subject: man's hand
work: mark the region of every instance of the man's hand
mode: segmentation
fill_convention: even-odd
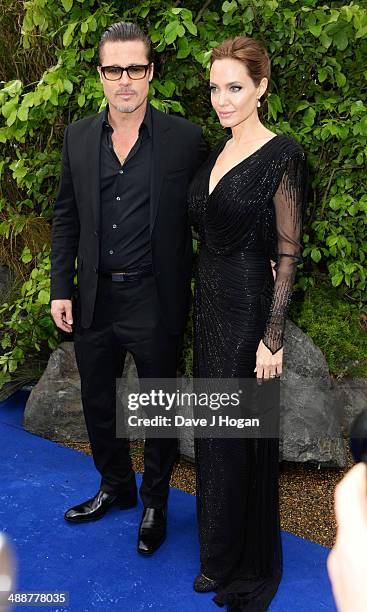
[[[65,332],[70,333],[72,332],[72,326],[73,322],[72,313],[72,300],[51,300],[51,314],[54,321],[58,328]]]
[[[352,467],[336,487],[334,495],[335,513],[338,527],[336,541],[327,559],[327,568],[332,585],[333,592],[339,612],[367,612],[367,558],[366,554],[367,546],[367,515],[366,464],[362,462]]]

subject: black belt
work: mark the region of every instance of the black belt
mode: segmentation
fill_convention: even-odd
[[[115,271],[111,272],[99,271],[99,275],[109,279],[113,282],[127,282],[140,280],[140,278],[151,275],[152,273],[152,266],[144,268],[138,270],[130,271],[121,271],[123,272]]]

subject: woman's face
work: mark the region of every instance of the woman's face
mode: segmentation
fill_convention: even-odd
[[[232,128],[243,122],[255,112],[257,116],[257,101],[265,91],[267,86],[267,79],[264,77],[257,88],[248,73],[246,67],[242,61],[230,58],[224,58],[219,60],[215,60],[211,66],[210,77],[211,103],[217,114],[220,122],[223,127]]]

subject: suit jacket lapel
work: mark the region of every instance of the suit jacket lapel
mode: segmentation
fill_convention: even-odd
[[[160,193],[169,157],[169,134],[170,126],[167,125],[166,116],[161,112],[152,107],[152,152],[151,171],[150,214],[150,236],[152,233],[158,209]]]
[[[87,149],[85,153],[88,161],[88,174],[86,178],[90,185],[91,204],[91,208],[95,223],[95,228],[98,229],[100,225],[100,152],[101,138],[103,119],[103,111],[95,117],[88,132],[87,143]]]

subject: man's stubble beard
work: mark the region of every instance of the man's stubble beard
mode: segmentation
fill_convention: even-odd
[[[133,106],[115,106],[116,110],[121,113],[131,113],[135,111],[137,107]]]
[[[116,110],[121,113],[132,113],[142,106],[146,101],[147,99],[147,95],[139,104],[133,105],[122,105],[124,106],[116,105],[115,108]]]

